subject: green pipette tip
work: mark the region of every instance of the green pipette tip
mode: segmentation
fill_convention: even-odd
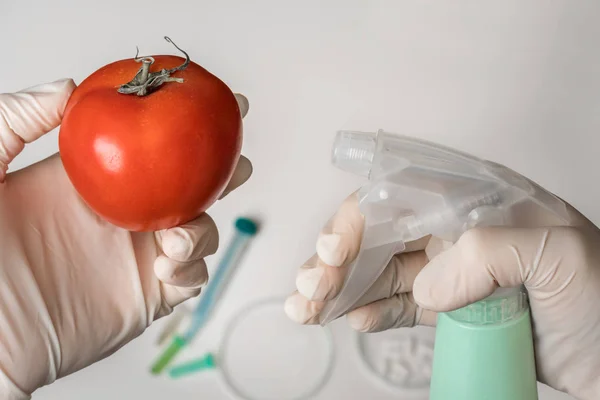
[[[180,350],[185,346],[186,342],[181,336],[175,336],[169,347],[165,350],[154,364],[151,369],[152,374],[156,375],[161,373],[171,361]]]
[[[169,376],[172,378],[177,378],[199,371],[208,369],[212,369],[216,368],[216,363],[213,354],[210,353],[202,358],[186,363],[176,366],[169,370]]]

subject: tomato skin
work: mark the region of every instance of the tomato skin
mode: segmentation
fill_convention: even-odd
[[[148,95],[141,97],[134,94],[123,94],[116,92],[119,86],[130,81],[137,73],[141,64],[130,59],[113,62],[99,69],[83,81],[76,89],[67,104],[59,134],[59,151],[68,177],[81,197],[93,211],[112,224],[133,231],[154,231],[174,227],[196,218],[215,202],[227,186],[239,158],[242,144],[242,120],[238,104],[233,93],[223,82],[200,66],[191,62],[185,70],[174,73],[172,77],[185,79],[183,83],[167,82]],[[185,61],[182,57],[157,55],[150,71],[177,67]]]

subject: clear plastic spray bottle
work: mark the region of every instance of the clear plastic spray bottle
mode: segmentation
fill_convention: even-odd
[[[340,294],[325,305],[320,322],[323,326],[351,309],[374,283],[394,255],[405,250],[405,243],[431,235],[454,242],[468,229],[478,226],[509,226],[515,224],[513,208],[528,201],[552,213],[566,224],[569,218],[565,204],[559,199],[535,186],[521,176],[503,167],[433,143],[380,131],[373,133],[342,131],[337,134],[333,149],[333,164],[342,169],[369,179],[359,192],[359,206],[365,218],[365,228],[360,252],[350,267]],[[430,400],[534,400],[538,398],[531,322],[526,290],[521,287],[499,289],[489,297],[466,307],[438,315],[430,396]]]

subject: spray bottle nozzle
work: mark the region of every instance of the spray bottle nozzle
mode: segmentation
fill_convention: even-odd
[[[339,131],[336,136],[332,153],[332,161],[334,165],[340,169],[360,176],[369,177],[375,154],[377,145],[377,134],[371,133],[352,131]]]
[[[351,131],[341,131],[337,133],[332,152],[332,163],[341,169],[369,179],[359,192],[359,206],[365,218],[365,226],[360,252],[348,271],[342,290],[336,298],[326,304],[321,314],[321,324],[324,325],[340,316],[356,304],[383,271],[390,259],[398,252],[403,250],[405,243],[430,235],[454,242],[465,230],[482,225],[511,225],[512,208],[515,204],[530,200],[565,220],[569,219],[564,202],[538,189],[527,180],[503,167],[449,148],[421,140],[379,131],[374,133]]]

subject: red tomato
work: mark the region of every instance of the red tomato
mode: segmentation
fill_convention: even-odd
[[[143,65],[134,59],[126,59],[104,66],[83,81],[71,96],[66,108],[59,135],[60,154],[67,174],[78,193],[91,209],[110,223],[132,231],[151,231],[173,227],[196,218],[219,198],[231,178],[239,157],[242,141],[242,122],[239,107],[234,95],[226,84],[197,64],[191,62],[184,68],[169,75],[184,82],[167,81],[146,95],[118,93],[119,86],[131,81]],[[158,55],[150,67],[151,74],[181,66],[185,60],[177,56]]]

